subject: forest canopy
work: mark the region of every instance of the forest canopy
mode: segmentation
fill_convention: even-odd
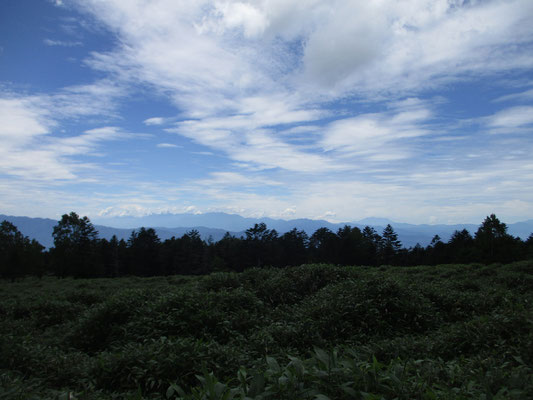
[[[380,233],[368,225],[362,229],[347,225],[334,232],[327,228],[319,228],[310,236],[302,230],[293,229],[282,234],[262,223],[256,224],[245,231],[245,236],[237,237],[227,233],[220,241],[202,240],[197,230],[191,230],[182,236],[161,241],[154,229],[144,227],[132,231],[128,240],[118,240],[115,235],[109,240],[100,237],[88,217],[71,212],[63,215],[53,230],[54,245],[48,252],[37,242],[22,235],[14,224],[4,221],[0,224],[0,252],[1,262],[0,277],[8,279],[15,279],[21,276],[50,274],[60,277],[72,276],[80,278],[130,276],[150,276],[184,274],[205,274],[218,271],[241,271],[251,267],[280,267],[293,266],[309,263],[326,263],[338,265],[364,265],[368,266],[389,265],[433,265],[451,263],[504,263],[533,258],[533,234],[524,241],[507,233],[507,226],[493,214],[486,217],[473,236],[467,230],[455,231],[448,241],[444,243],[437,234],[428,246],[404,247],[390,223]]]

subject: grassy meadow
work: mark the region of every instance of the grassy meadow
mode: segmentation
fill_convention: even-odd
[[[533,262],[519,262],[506,265],[450,265],[410,267],[340,267],[329,265],[307,265],[282,269],[250,269],[240,273],[215,273],[204,276],[129,277],[108,279],[28,278],[16,282],[0,281],[0,399],[324,399],[533,399]]]

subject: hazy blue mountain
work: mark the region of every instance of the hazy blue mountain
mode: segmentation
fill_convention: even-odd
[[[385,227],[388,224],[396,224],[391,220],[384,218],[368,217],[361,220],[357,221],[356,222],[357,225],[372,226],[381,226]]]
[[[355,222],[333,223],[324,220],[298,219],[289,220],[266,218],[246,218],[239,215],[222,213],[207,213],[205,214],[158,214],[141,217],[121,217],[99,218],[97,222],[105,225],[121,227],[155,226],[166,227],[178,226],[183,227],[204,226],[236,232],[243,231],[258,223],[265,222],[269,229],[274,229],[282,234],[294,228],[305,231],[309,235],[313,234],[318,228],[325,227],[335,232],[344,225],[356,226],[362,229],[366,226],[373,226],[380,234],[387,224],[391,224],[405,247],[410,247],[419,243],[424,246],[428,245],[436,234],[440,236],[442,241],[447,242],[455,230],[468,229],[473,235],[479,226],[472,224],[444,225],[417,225],[402,223],[397,223],[388,219],[380,218],[366,218]],[[509,227],[509,233],[516,235],[513,228],[513,223]],[[528,225],[533,231],[533,223]],[[529,234],[520,236],[523,238],[527,238]],[[527,225],[521,231],[527,230]]]
[[[57,223],[58,221],[52,219],[40,218],[35,218],[12,216],[0,215],[0,222],[6,220],[10,222],[17,227],[20,232],[25,236],[27,236],[31,239],[36,239],[39,243],[48,248],[53,245],[53,238],[52,236],[53,228]]]
[[[246,218],[239,215],[220,213],[208,213],[204,214],[154,214],[141,217],[124,216],[116,217],[100,217],[92,219],[93,223],[120,228],[136,228],[140,226],[168,228],[183,227],[189,228],[202,226],[233,231],[242,231],[247,229],[252,226],[254,219]]]
[[[533,219],[525,221],[512,224],[509,224],[508,227],[509,227],[508,232],[514,236],[517,236],[525,240],[533,233]]]
[[[266,218],[246,218],[236,214],[216,213],[206,213],[204,214],[156,214],[140,217],[132,217],[128,216],[118,217],[105,217],[95,218],[93,222],[104,225],[122,228],[133,228],[141,226],[155,226],[164,228],[185,227],[194,227],[201,226],[225,230],[233,232],[242,232],[261,222],[266,223],[269,229],[274,229],[281,233],[287,232],[295,227],[310,234],[321,227],[326,227],[335,231],[346,224],[334,224],[324,220],[299,219],[289,220]]]
[[[21,217],[0,215],[0,222],[6,220],[14,224],[23,235],[27,236],[31,239],[35,239],[48,249],[53,246],[53,227],[58,224],[58,220],[39,218]],[[192,227],[164,228],[156,227],[154,228],[162,241],[169,239],[174,236],[179,237],[194,229],[198,230],[202,239],[207,240],[211,237],[215,241],[221,240],[227,231],[222,229],[217,229],[197,226]],[[94,224],[95,227],[99,234],[99,238],[111,239],[114,234],[119,239],[127,240],[130,236],[133,229],[112,227]],[[230,234],[240,237],[245,232],[230,232]],[[137,225],[135,229],[139,228],[146,225]]]
[[[418,243],[425,247],[429,244],[435,235],[439,236],[443,242],[447,242],[456,230],[460,231],[464,229],[468,230],[473,236],[477,230],[479,225],[469,224],[445,225],[417,225],[402,223],[398,223],[387,220],[386,224],[372,225],[377,232],[381,233],[387,224],[391,224],[396,232],[404,247],[410,247],[414,246]],[[355,225],[359,227],[364,226],[357,222]],[[531,227],[533,230],[533,223]],[[369,225],[367,222],[365,225]]]
[[[274,229],[282,234],[294,228],[305,231],[309,235],[313,234],[318,228],[325,227],[335,232],[345,225],[356,226],[362,229],[367,225],[375,228],[380,235],[387,224],[391,224],[397,233],[404,247],[411,247],[418,243],[426,247],[435,235],[439,235],[443,242],[447,242],[455,230],[467,229],[473,236],[479,225],[471,224],[443,225],[418,225],[403,223],[397,223],[387,219],[379,218],[367,218],[359,221],[343,223],[333,223],[323,220],[301,219],[287,220],[267,218],[246,218],[239,215],[220,213],[208,213],[204,214],[157,214],[141,217],[103,217],[91,219],[99,233],[100,237],[108,239],[115,235],[120,239],[128,239],[133,229],[137,229],[141,227],[154,227],[161,240],[167,240],[173,236],[178,237],[193,229],[198,230],[202,238],[206,240],[210,237],[215,241],[220,240],[227,231],[237,237],[244,236],[244,231],[258,223],[265,222],[269,229]],[[23,234],[38,241],[46,247],[53,246],[52,232],[57,220],[39,218],[19,217],[0,215],[0,221],[5,219],[16,225]],[[525,240],[533,231],[533,219],[508,225],[508,232]]]

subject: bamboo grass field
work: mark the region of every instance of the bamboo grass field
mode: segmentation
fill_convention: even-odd
[[[523,261],[510,264],[481,264],[402,267],[345,267],[319,264],[285,268],[252,268],[241,273],[221,272],[200,276],[131,277],[91,279],[26,278],[15,282],[0,281],[0,399],[333,399],[524,399],[533,397],[533,262]]]

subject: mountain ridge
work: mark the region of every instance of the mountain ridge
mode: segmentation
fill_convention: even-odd
[[[227,232],[236,237],[244,236],[246,230],[263,221],[269,229],[275,229],[280,235],[295,228],[304,231],[310,235],[320,228],[327,228],[335,232],[340,228],[347,225],[361,229],[368,225],[374,228],[380,234],[387,224],[392,225],[404,247],[411,247],[418,243],[423,246],[427,246],[435,235],[439,235],[442,241],[447,242],[455,230],[467,229],[473,236],[479,225],[473,224],[456,224],[452,225],[440,224],[435,225],[399,223],[383,218],[366,218],[360,221],[341,223],[333,223],[323,220],[316,220],[303,218],[290,220],[267,218],[249,218],[234,214],[219,213],[189,214],[154,214],[143,217],[99,217],[91,220],[102,238],[109,239],[114,235],[119,239],[127,240],[130,236],[132,231],[141,227],[151,227],[155,229],[159,237],[163,241],[172,237],[180,237],[188,231],[197,230],[204,241],[210,239],[218,242]],[[0,215],[0,221],[7,220],[15,225],[24,235],[37,240],[44,246],[48,248],[53,246],[52,229],[59,221],[47,218],[38,218],[19,216]],[[519,237],[525,241],[533,231],[533,219],[507,225],[509,234]]]

